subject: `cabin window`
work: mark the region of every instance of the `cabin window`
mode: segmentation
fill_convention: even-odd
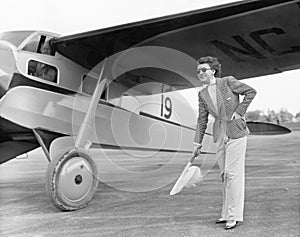
[[[82,87],[82,92],[91,95],[93,95],[93,93],[96,87],[98,79],[89,75],[85,75],[83,76]],[[107,100],[108,98],[108,91],[107,87],[105,87],[100,97],[101,100]]]
[[[57,80],[58,72],[57,68],[51,65],[41,62],[33,60],[30,60],[28,64],[28,74],[45,80],[57,83]]]
[[[83,77],[82,84],[82,92],[87,94],[92,95],[96,86],[97,80],[95,78],[88,75],[84,75]]]

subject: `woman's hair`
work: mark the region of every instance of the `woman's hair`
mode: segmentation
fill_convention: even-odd
[[[201,57],[201,58],[197,60],[197,65],[206,63],[209,64],[210,68],[215,70],[216,71],[215,75],[219,77],[221,77],[221,65],[216,57],[206,56],[205,57]]]

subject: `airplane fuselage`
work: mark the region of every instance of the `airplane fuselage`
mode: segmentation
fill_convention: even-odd
[[[2,64],[2,72],[1,86],[3,93],[0,102],[0,116],[2,120],[6,120],[26,130],[26,135],[30,134],[31,142],[34,143],[35,138],[31,130],[37,130],[43,133],[42,139],[47,140],[49,149],[51,141],[57,137],[67,135],[76,136],[86,113],[98,78],[96,74],[71,61],[58,53],[54,55],[44,55],[39,52],[38,45],[42,44],[35,39],[44,40],[48,37],[55,37],[56,35],[44,32],[31,32],[18,47],[6,41],[0,41],[0,61],[5,55],[8,60]],[[108,149],[130,149],[149,150],[190,153],[192,149],[192,143],[196,121],[196,115],[193,109],[179,92],[171,90],[158,82],[154,87],[161,87],[162,93],[153,95],[138,95],[137,91],[121,85],[114,81],[109,81],[99,101],[95,115],[95,132],[88,138],[93,145]],[[57,77],[55,81],[49,81],[31,74],[30,64],[32,61],[46,64],[56,68],[57,72]],[[10,131],[6,131],[6,127],[2,126],[3,133],[6,133],[6,141],[15,141],[15,137],[20,137],[20,134],[16,134]],[[20,153],[5,157],[5,152],[2,152],[2,162],[9,160]],[[208,144],[206,149],[210,149]],[[34,47],[36,51],[32,52]],[[50,132],[52,136],[49,138]],[[35,141],[36,145],[40,145]]]

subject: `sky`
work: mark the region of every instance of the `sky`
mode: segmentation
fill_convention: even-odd
[[[28,0],[24,1],[18,0],[1,0],[0,28],[0,32],[14,30],[41,30],[58,33],[62,35],[66,35],[93,30],[126,23],[154,18],[163,16],[232,2],[227,0],[153,0],[149,1],[143,0],[83,0]],[[294,115],[300,111],[300,74],[300,70],[295,70],[274,75],[244,80],[244,82],[254,87],[259,92],[247,110],[254,110],[259,109],[265,112],[269,109],[279,112],[283,107]],[[193,107],[197,107],[196,93],[192,91],[185,93]]]

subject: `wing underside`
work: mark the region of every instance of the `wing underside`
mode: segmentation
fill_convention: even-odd
[[[0,120],[0,164],[4,163],[20,155],[39,147],[40,145],[32,129],[27,128],[8,120],[1,117]],[[56,138],[62,136],[62,134],[55,133],[48,130],[36,128],[35,130],[39,135],[47,149],[49,149],[51,142]]]
[[[130,76],[116,79],[120,83],[128,87],[140,84],[144,81],[152,81],[168,84],[176,89],[183,89],[196,86],[196,80],[191,79],[196,78],[195,61],[199,57],[209,55],[218,57],[222,64],[222,76],[233,75],[240,79],[248,78],[277,73],[288,70],[300,68],[300,1],[285,1],[281,0],[265,1],[250,0],[237,2],[225,5],[139,22],[58,38],[52,44],[59,53],[86,68],[91,69],[105,59],[117,54],[113,62],[118,61],[119,67],[127,68],[132,56],[125,57],[119,52],[141,46],[162,47],[179,52],[187,56],[188,60],[184,60],[173,57],[161,58],[165,53],[151,55],[151,60],[160,62],[160,68],[154,68],[158,65],[140,65],[140,68],[130,68]],[[180,68],[176,71],[168,72],[169,67],[165,65],[172,61],[182,64],[180,60],[185,61],[184,69]],[[179,66],[174,64],[171,68]],[[185,70],[181,75],[180,70]],[[123,56],[121,60],[119,55]]]

